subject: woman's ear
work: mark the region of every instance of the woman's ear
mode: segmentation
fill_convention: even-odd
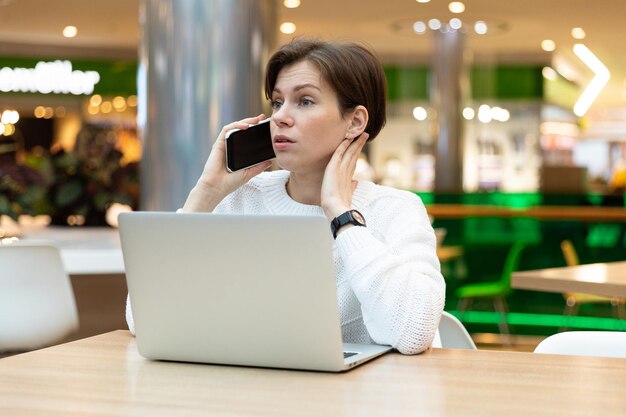
[[[350,124],[347,132],[346,137],[351,138],[357,138],[365,129],[368,123],[369,115],[367,110],[363,105],[358,105],[351,113],[349,117]]]

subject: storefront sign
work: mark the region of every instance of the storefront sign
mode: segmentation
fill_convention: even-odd
[[[4,67],[0,69],[0,91],[5,92],[16,92],[50,94],[50,93],[59,94],[88,95],[93,93],[95,85],[100,81],[100,74],[96,71],[87,71],[73,70],[71,61],[66,61],[56,60],[49,62],[38,61],[34,68]]]

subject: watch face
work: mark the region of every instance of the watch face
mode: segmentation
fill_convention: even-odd
[[[363,217],[359,212],[355,210],[356,211],[352,211],[352,215],[354,219],[358,221],[359,223],[364,224],[365,224],[365,221]]]

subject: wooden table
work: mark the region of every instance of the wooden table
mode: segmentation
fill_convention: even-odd
[[[527,417],[581,416],[623,417],[626,409],[626,359],[541,355],[529,353],[435,349],[422,355],[408,356],[391,353],[343,374],[147,361],[138,355],[134,340],[127,331],[117,331],[70,343],[0,360],[0,415],[14,417],[33,416],[66,417],[91,415],[114,416],[314,416],[488,416]]]
[[[626,210],[622,207],[580,206],[540,206],[521,208],[514,208],[497,206],[483,205],[448,204],[432,204],[426,206],[427,212],[436,219],[454,219],[470,217],[526,217],[544,220],[572,220],[590,222],[626,222]]]
[[[585,264],[577,266],[515,272],[512,275],[511,284],[513,288],[536,290],[561,293],[568,292],[578,292],[613,297],[626,298],[626,262],[612,262],[606,263]]]

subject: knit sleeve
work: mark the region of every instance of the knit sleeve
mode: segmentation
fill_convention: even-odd
[[[445,283],[440,271],[440,266],[436,253],[436,239],[424,206],[417,196],[407,193],[401,198],[387,198],[380,201],[364,213],[369,227],[353,227],[340,234],[335,243],[352,288],[361,305],[364,322],[371,337],[376,343],[391,345],[403,354],[415,354],[426,350],[431,344],[435,335],[445,301]]]
[[[135,329],[133,316],[132,312],[132,308],[129,295],[127,295],[126,304],[126,314],[125,314],[128,327],[131,333],[131,334],[135,335]]]

